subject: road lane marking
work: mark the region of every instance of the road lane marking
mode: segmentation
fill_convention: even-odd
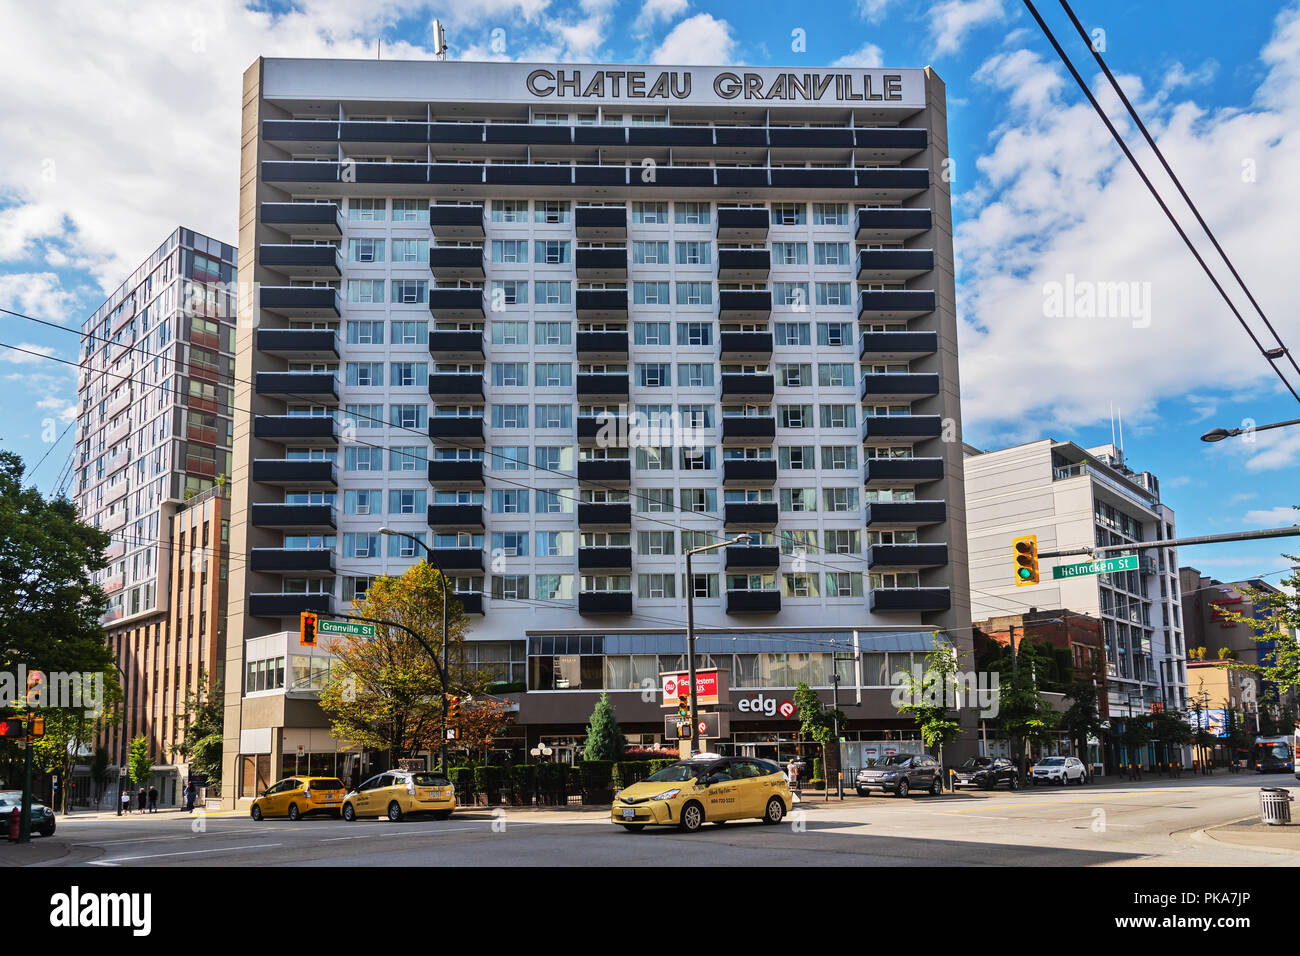
[[[1098,795],[1088,799],[1052,799],[1040,801],[982,807],[975,807],[944,811],[944,815],[995,810],[1022,809],[1026,807],[1047,807],[1070,804],[1091,803],[1107,800],[1122,799],[1131,797],[1160,795],[1176,792],[1193,792],[1193,789],[1184,788],[1179,790],[1169,789],[1163,789],[1158,791],[1138,792],[1125,792],[1108,795]]]
[[[140,855],[128,857],[119,857],[111,860],[97,861],[90,861],[90,865],[109,866],[116,866],[123,862],[206,853],[216,853],[235,852],[243,850],[278,847],[283,845],[278,843],[258,844],[233,847],[219,847],[200,850],[185,851],[168,853]]]

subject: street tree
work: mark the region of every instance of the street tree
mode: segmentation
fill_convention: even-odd
[[[1087,760],[1089,737],[1100,740],[1103,730],[1100,709],[1100,687],[1097,679],[1099,669],[1078,675],[1068,686],[1065,694],[1071,703],[1061,718],[1061,729],[1067,732],[1080,759]]]
[[[583,754],[585,760],[617,761],[621,759],[627,745],[626,740],[617,722],[615,708],[606,694],[602,693],[595,705],[587,728]]]
[[[197,690],[188,690],[181,719],[184,727],[182,742],[172,747],[172,753],[181,757],[188,764],[189,774],[206,776],[210,792],[215,793],[221,776],[224,736],[224,702],[220,682],[210,682],[206,670],[200,669]]]
[[[58,812],[68,813],[73,770],[88,742],[95,738],[95,720],[86,716],[85,711],[79,708],[43,708],[40,712],[44,719],[44,734],[34,742],[33,761],[43,772],[57,776],[60,788]]]
[[[839,742],[834,740],[836,724],[842,730],[846,726],[847,718],[843,711],[826,707],[807,683],[800,681],[792,697],[800,723],[800,736],[814,741],[820,745],[825,756],[823,773],[828,780],[830,775],[839,771]]]
[[[149,752],[148,740],[143,735],[139,735],[130,742],[128,757],[128,764],[130,776],[137,787],[147,787],[149,778],[153,772],[155,762]]]
[[[1247,587],[1241,588],[1243,595],[1254,604],[1255,613],[1250,616],[1221,605],[1218,609],[1225,622],[1244,625],[1253,631],[1252,639],[1268,648],[1261,648],[1260,664],[1250,664],[1230,659],[1221,659],[1217,666],[1254,673],[1265,683],[1274,685],[1285,697],[1289,691],[1300,690],[1300,568],[1300,555],[1282,555],[1292,563],[1292,569],[1279,582],[1279,591],[1263,591]],[[1294,732],[1293,726],[1282,729],[1284,733]]]
[[[332,735],[355,745],[386,751],[393,763],[440,740],[443,686],[437,663],[421,643],[400,628],[377,624],[375,638],[349,636],[329,638],[324,644],[333,656],[328,679],[320,697],[320,705],[330,719]],[[430,649],[441,653],[442,581],[439,572],[423,560],[398,576],[381,576],[371,581],[364,600],[353,602],[354,615],[401,624],[421,635]],[[448,639],[450,658],[461,661],[466,617],[457,602],[448,606]],[[453,672],[446,693],[456,696],[466,690],[466,681]]]
[[[925,655],[920,673],[903,672],[903,682],[895,692],[897,710],[901,715],[913,717],[918,726],[925,746],[933,751],[942,765],[943,747],[955,741],[960,733],[960,722],[952,717],[953,712],[948,705],[950,701],[955,704],[956,683],[958,667],[958,654],[955,647],[943,639],[936,637],[934,649]]]
[[[509,700],[486,697],[477,697],[468,701],[461,700],[458,715],[454,723],[458,746],[475,755],[481,763],[486,763],[489,752],[495,739],[501,735],[513,721]],[[433,750],[432,741],[427,749]]]

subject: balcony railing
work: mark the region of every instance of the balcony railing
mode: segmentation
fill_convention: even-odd
[[[578,609],[580,614],[585,615],[612,614],[631,614],[633,609],[632,593],[628,591],[581,591],[578,596]]]
[[[922,613],[947,611],[951,605],[950,589],[946,587],[917,587],[915,588],[876,588],[871,590],[869,602],[871,612],[913,612]]]
[[[727,614],[776,613],[781,610],[781,595],[779,591],[773,590],[727,590]]]

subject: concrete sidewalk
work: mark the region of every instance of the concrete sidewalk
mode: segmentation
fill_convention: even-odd
[[[57,832],[55,836],[47,838],[34,834],[28,844],[16,844],[5,841],[0,843],[0,867],[17,867],[47,864],[61,859],[69,854],[69,846],[65,841],[58,839]]]
[[[1205,836],[1216,842],[1249,848],[1300,854],[1300,823],[1293,822],[1289,825],[1269,825],[1259,822],[1257,815],[1247,818],[1204,830]]]

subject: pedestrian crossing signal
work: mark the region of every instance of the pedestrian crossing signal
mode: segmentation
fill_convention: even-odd
[[[27,734],[25,722],[20,719],[7,719],[5,720],[0,720],[0,738],[25,738]]]
[[[318,614],[314,612],[300,612],[300,645],[313,648],[317,646],[317,632]]]
[[[1016,586],[1021,586],[1038,584],[1040,580],[1037,538],[1034,534],[1013,539],[1013,552]]]

